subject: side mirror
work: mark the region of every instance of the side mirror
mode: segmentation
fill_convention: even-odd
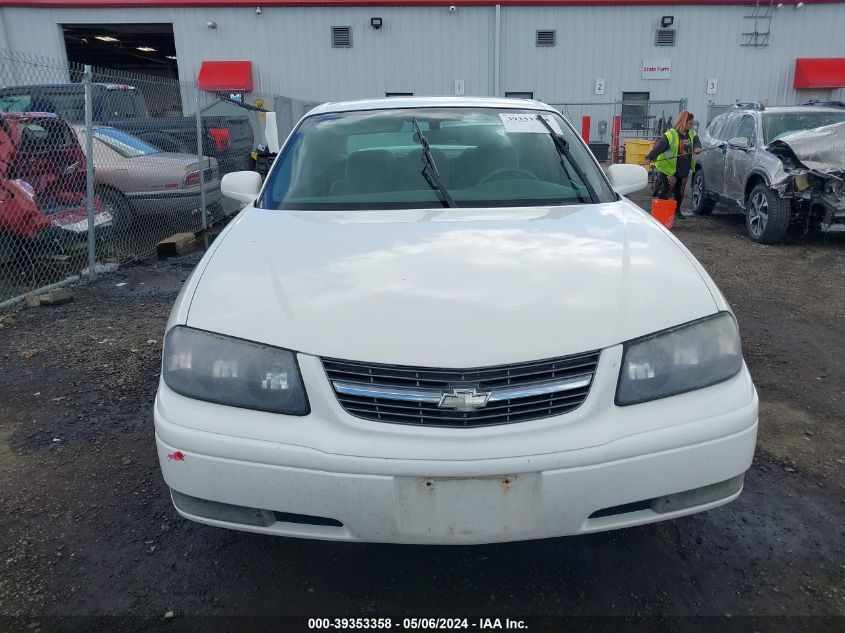
[[[748,149],[749,145],[748,138],[744,137],[736,137],[729,140],[728,144],[731,149],[738,149],[743,150]]]
[[[251,171],[239,171],[229,173],[224,175],[221,182],[221,191],[224,196],[242,202],[251,202],[256,199],[260,191],[262,184],[262,178],[257,172]]]
[[[611,185],[616,192],[621,195],[625,195],[645,189],[648,185],[648,173],[644,167],[634,164],[613,164],[608,167],[607,174]]]

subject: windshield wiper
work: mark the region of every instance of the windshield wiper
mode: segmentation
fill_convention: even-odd
[[[566,159],[568,158],[570,163],[587,190],[592,203],[597,203],[598,199],[585,174],[570,153],[567,141],[561,136],[557,134],[548,122],[541,114],[536,117],[547,130],[554,143],[560,158],[560,162],[568,179],[574,186],[574,182],[569,172]],[[579,194],[579,200],[582,195]]]
[[[430,150],[429,144],[420,127],[415,116],[412,120],[419,140],[423,148],[421,159],[424,165],[422,172],[427,181],[432,187],[437,189],[443,197],[445,205],[451,208],[458,207],[444,185]]]

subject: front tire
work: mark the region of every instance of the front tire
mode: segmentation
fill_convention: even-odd
[[[207,212],[208,210],[207,222],[209,226],[216,224],[225,218],[225,210],[223,206],[220,202],[217,202],[207,206]]]
[[[700,168],[694,173],[691,185],[692,193],[692,210],[697,215],[707,215],[711,214],[717,202],[707,194],[704,178],[703,168]]]
[[[104,188],[97,191],[106,209],[112,216],[113,233],[118,234],[125,232],[131,228],[135,221],[135,215],[130,203],[120,192],[108,188]]]
[[[792,213],[792,201],[781,198],[776,192],[761,182],[753,188],[746,203],[746,223],[748,234],[752,241],[763,244],[774,244],[782,242],[787,234]]]

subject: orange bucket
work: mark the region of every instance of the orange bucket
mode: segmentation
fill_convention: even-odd
[[[677,203],[675,200],[667,200],[656,198],[652,199],[652,204],[651,215],[669,229],[672,229],[674,222]]]

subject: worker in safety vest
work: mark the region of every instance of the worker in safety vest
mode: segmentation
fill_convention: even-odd
[[[690,173],[695,171],[695,156],[701,152],[701,143],[695,130],[693,114],[683,110],[675,120],[674,127],[670,128],[660,137],[646,157],[659,172],[654,189],[654,197],[664,199],[673,199],[677,202],[676,217],[682,220],[681,208],[686,182]]]

